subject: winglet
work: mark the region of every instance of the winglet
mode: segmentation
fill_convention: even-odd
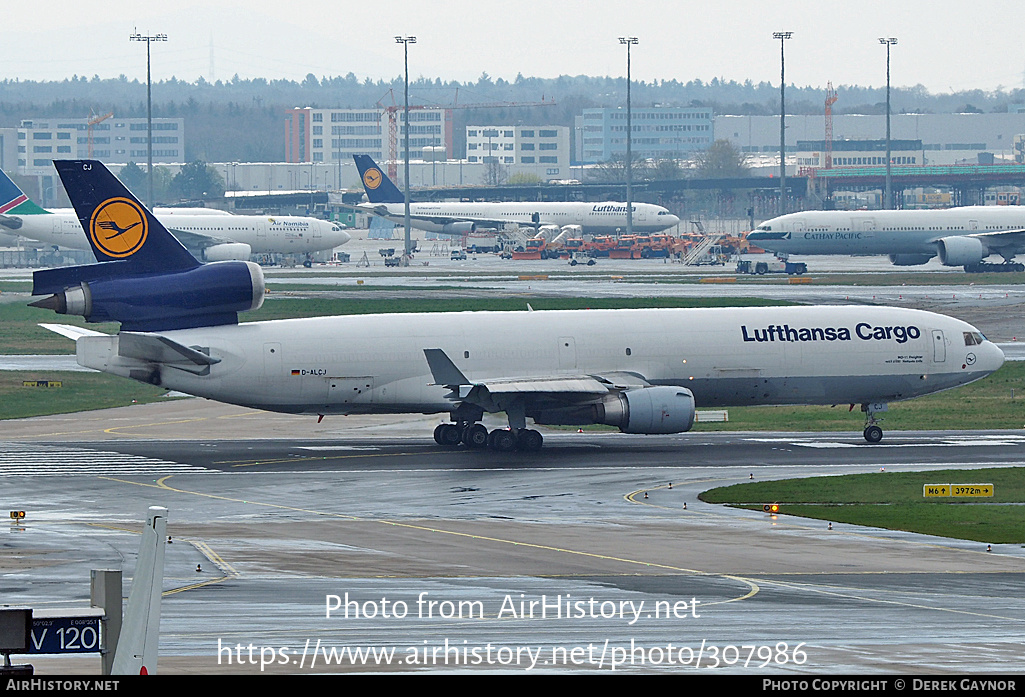
[[[119,675],[157,674],[157,664],[161,594],[162,587],[167,518],[168,512],[166,508],[154,506],[149,508],[146,526],[143,531],[138,558],[122,629],[115,652],[111,674]]]
[[[472,384],[468,380],[442,349],[436,348],[432,349],[423,349],[426,358],[436,385],[442,385],[454,389],[460,386]]]

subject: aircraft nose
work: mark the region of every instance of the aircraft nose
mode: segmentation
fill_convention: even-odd
[[[987,340],[984,345],[987,350],[986,355],[983,359],[985,363],[985,368],[991,371],[995,371],[1001,367],[1005,361],[1005,356],[1002,350],[995,344]]]

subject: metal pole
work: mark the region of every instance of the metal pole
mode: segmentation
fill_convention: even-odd
[[[784,42],[792,37],[792,32],[773,32],[773,38],[780,40],[781,48],[781,103],[780,126],[780,193],[779,214],[783,215],[787,213],[786,192],[785,146],[785,73],[784,50]]]
[[[631,96],[631,45],[639,43],[637,37],[619,37],[619,43],[626,45],[627,51],[627,123],[626,156],[627,230],[627,235],[631,237],[633,233],[632,222],[632,119]]]
[[[891,172],[891,114],[890,93],[891,89],[890,78],[890,46],[897,43],[897,38],[889,37],[891,38],[879,38],[879,42],[886,45],[886,78],[887,82],[886,93],[886,167],[885,184],[883,208],[888,210],[893,208],[893,198]]]
[[[408,264],[408,260],[411,250],[410,188],[409,157],[409,141],[410,137],[409,116],[409,99],[408,44],[416,42],[416,36],[395,36],[396,42],[404,44],[404,61],[405,73],[404,96],[404,121],[405,125],[404,142],[404,225],[405,229],[404,246],[404,263]]]
[[[142,41],[146,42],[147,60],[147,145],[148,189],[147,204],[152,210],[154,201],[153,186],[152,138],[152,112],[151,89],[151,59],[150,44],[154,41],[167,41],[167,34],[160,34],[143,36],[137,32],[130,35],[130,41]]]

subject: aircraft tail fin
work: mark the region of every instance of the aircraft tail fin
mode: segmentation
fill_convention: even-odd
[[[159,627],[167,517],[168,512],[166,508],[154,506],[149,508],[146,525],[143,532],[140,548],[121,633],[116,647],[111,674],[120,675],[157,674]]]
[[[100,161],[80,160],[56,160],[54,163],[98,262],[119,261],[125,264],[124,268],[134,273],[181,271],[195,267],[200,264],[187,250],[115,176]]]
[[[369,201],[373,203],[404,203],[405,199],[404,195],[369,155],[353,155],[354,159]]]
[[[35,204],[5,172],[0,169],[0,215],[26,215],[45,214],[49,212]]]

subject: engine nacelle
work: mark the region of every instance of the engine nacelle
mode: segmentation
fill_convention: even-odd
[[[252,253],[252,249],[250,245],[245,243],[224,243],[209,247],[203,250],[202,254],[204,262],[233,261],[231,260],[244,261],[248,261]]]
[[[896,266],[912,266],[923,265],[927,263],[935,256],[931,254],[890,254],[889,258],[892,264]]]
[[[265,293],[264,276],[259,266],[251,262],[228,261],[208,264],[177,273],[131,276],[108,276],[86,281],[30,305],[52,309],[58,313],[80,315],[90,322],[118,321],[125,331],[157,331],[232,323],[237,322],[237,312],[257,309],[262,306]]]
[[[444,225],[441,231],[443,234],[452,235],[465,235],[474,232],[476,229],[476,223],[469,221],[462,221],[460,222],[455,222]]]
[[[965,266],[978,264],[991,253],[980,239],[974,237],[960,236],[942,237],[938,242],[939,257],[943,264],[949,266]]]
[[[622,432],[636,434],[661,434],[680,433],[690,430],[695,420],[695,401],[691,391],[680,387],[656,386],[633,389],[606,396],[600,403],[543,412],[531,415],[536,423],[554,425],[578,425],[598,423],[619,427]]]

